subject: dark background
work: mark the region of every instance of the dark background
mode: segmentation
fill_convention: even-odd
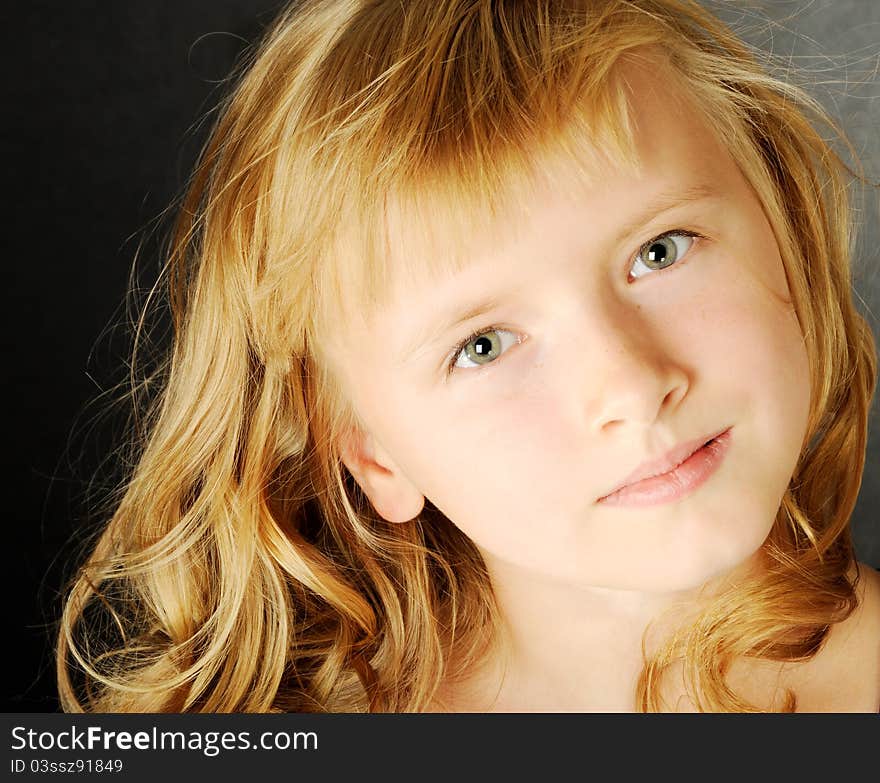
[[[9,283],[3,330],[5,407],[6,561],[10,565],[6,594],[7,712],[57,711],[51,639],[60,604],[59,587],[82,553],[85,533],[100,526],[102,515],[90,511],[120,475],[120,463],[110,454],[124,432],[126,410],[108,407],[115,385],[124,382],[127,353],[125,294],[137,253],[136,286],[147,289],[156,279],[170,219],[164,213],[184,186],[236,58],[268,25],[282,5],[278,0],[128,0],[124,2],[31,2],[8,9],[4,43],[2,148],[5,167],[3,253]],[[735,3],[719,0],[711,4],[741,29],[747,39],[805,73],[814,94],[843,121],[875,181],[880,178],[880,92],[876,72],[880,59],[880,3],[869,0],[769,0]],[[852,524],[859,558],[880,568],[880,413],[875,397],[866,475]],[[856,291],[863,311],[880,337],[880,263],[877,201],[866,193],[863,231],[856,257]]]

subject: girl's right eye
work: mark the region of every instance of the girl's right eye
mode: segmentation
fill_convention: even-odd
[[[450,360],[447,371],[447,375],[452,374],[455,369],[461,369],[485,366],[495,361],[498,356],[512,345],[521,342],[521,338],[509,331],[494,326],[487,329],[482,329],[473,333],[456,346]]]

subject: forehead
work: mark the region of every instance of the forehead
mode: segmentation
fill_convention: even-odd
[[[538,140],[528,148],[511,147],[477,157],[466,166],[438,168],[396,183],[373,202],[367,202],[347,224],[356,230],[348,232],[336,257],[337,318],[368,329],[371,318],[414,288],[423,290],[460,272],[475,261],[508,242],[543,206],[549,193],[556,200],[585,198],[616,181],[634,182],[666,160],[682,160],[682,152],[702,148],[704,161],[718,160],[717,154],[705,155],[707,147],[718,148],[699,113],[685,97],[677,81],[639,62],[619,65],[617,87],[602,106],[586,106],[565,127]],[[680,176],[685,188],[692,186],[685,170]]]

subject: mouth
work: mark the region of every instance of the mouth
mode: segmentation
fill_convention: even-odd
[[[728,427],[713,437],[678,447],[659,460],[644,463],[614,491],[600,498],[597,502],[606,505],[633,506],[647,506],[671,502],[691,493],[711,477],[722,463],[730,444],[732,427]]]

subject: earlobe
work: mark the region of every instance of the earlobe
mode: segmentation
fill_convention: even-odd
[[[389,522],[400,523],[412,520],[422,511],[425,498],[371,434],[352,430],[340,440],[340,453],[342,460],[370,501],[377,513]]]

